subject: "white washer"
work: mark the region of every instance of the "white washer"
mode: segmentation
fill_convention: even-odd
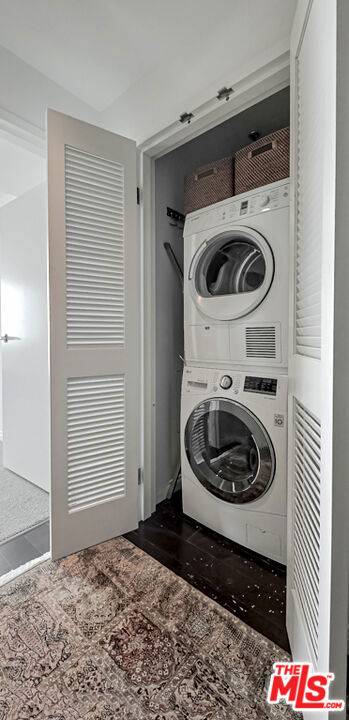
[[[276,376],[237,371],[185,367],[182,388],[181,421],[182,483],[184,513],[217,532],[265,556],[286,564],[286,488],[287,434],[287,377],[283,375]]]
[[[289,256],[289,180],[284,180],[229,199],[190,214],[186,218],[184,232],[184,311],[185,357],[187,363],[197,365],[213,362],[221,366],[287,367]]]

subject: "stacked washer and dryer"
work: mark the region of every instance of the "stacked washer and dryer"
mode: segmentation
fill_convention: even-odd
[[[185,513],[211,529],[265,556],[286,564],[287,389],[288,293],[289,258],[289,181],[284,180],[223,201],[187,215],[184,230],[184,317],[185,363],[182,387],[181,414],[181,438],[183,509]]]

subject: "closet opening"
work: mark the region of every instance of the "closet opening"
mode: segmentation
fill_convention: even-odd
[[[156,509],[128,538],[173,571],[288,651],[286,627],[286,574],[285,557],[286,519],[287,356],[288,292],[281,302],[275,284],[288,268],[288,176],[278,183],[263,182],[249,193],[225,195],[227,199],[216,205],[207,201],[205,208],[188,216],[197,227],[186,225],[185,183],[201,169],[223,159],[227,161],[251,142],[249,133],[255,129],[261,138],[289,127],[289,90],[288,86],[155,160],[155,217],[156,239],[155,260],[156,336],[155,427]],[[278,234],[284,236],[283,249],[271,247],[267,236],[276,224]],[[280,423],[279,434],[275,442],[273,421]],[[233,230],[224,224],[232,212]],[[209,212],[218,214],[205,225]],[[265,408],[260,409],[261,398],[266,398]],[[268,203],[276,212],[267,213]],[[234,346],[235,360],[230,357]],[[187,282],[187,295],[182,289]]]

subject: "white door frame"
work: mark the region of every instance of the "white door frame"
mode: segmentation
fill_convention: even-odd
[[[209,130],[289,85],[289,53],[285,53],[251,76],[246,77],[234,86],[234,91],[228,102],[220,101],[215,98],[194,110],[194,118],[190,124],[181,125],[178,120],[140,145],[138,149],[138,184],[140,188],[140,215],[139,220],[142,261],[141,295],[143,300],[142,335],[142,422],[141,457],[143,481],[140,486],[139,505],[139,519],[144,520],[154,512],[156,504],[155,468],[156,370],[156,274],[155,266],[156,248],[155,209],[155,160],[165,154]]]

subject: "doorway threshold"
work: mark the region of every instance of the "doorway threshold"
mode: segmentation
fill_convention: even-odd
[[[5,574],[0,577],[0,587],[1,587],[12,581],[21,575],[25,573],[40,564],[51,558],[51,554],[52,553],[48,552],[43,555],[39,556],[16,568],[11,570]]]
[[[47,521],[25,532],[21,533],[11,538],[0,544],[0,578],[26,565],[31,562],[39,559],[50,551],[49,522]]]

